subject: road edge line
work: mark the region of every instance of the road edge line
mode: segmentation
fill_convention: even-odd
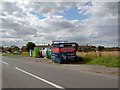
[[[21,69],[17,67],[14,68],[20,71],[33,77],[42,81],[55,87],[61,89],[65,89],[63,87],[58,85],[46,80],[35,75]]]
[[[3,63],[7,65],[9,64],[1,60],[2,62]]]

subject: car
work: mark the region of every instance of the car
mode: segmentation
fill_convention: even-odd
[[[20,52],[18,51],[14,51],[13,54],[18,54],[19,56]]]

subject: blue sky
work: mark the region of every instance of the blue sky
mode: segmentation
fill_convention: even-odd
[[[86,14],[86,15],[83,13],[78,13],[80,12],[80,8],[79,11],[77,6],[75,6],[70,8],[66,10],[65,9],[63,13],[60,13],[60,15],[61,15],[65,18],[69,20],[81,20],[89,18],[89,16],[92,14]],[[92,5],[92,3],[90,2],[85,2],[87,3],[83,4],[83,6],[87,6],[91,7]]]
[[[66,10],[62,13],[58,14],[61,15],[68,20],[82,20],[90,17],[88,16],[90,15],[85,15],[81,13],[78,13],[78,11],[77,7],[71,7],[70,9]]]
[[[37,12],[31,11],[29,13],[35,16],[37,17],[35,18],[41,19],[46,18],[41,14]]]
[[[70,9],[66,10],[65,9],[63,13],[59,13],[56,15],[61,15],[62,16],[68,20],[81,20],[89,18],[90,14],[89,15],[85,15],[82,13],[78,13],[78,11],[77,7],[71,7]],[[35,16],[39,19],[41,19],[45,18],[42,14],[37,12],[32,11],[30,12],[29,13]]]

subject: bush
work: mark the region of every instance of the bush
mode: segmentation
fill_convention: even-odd
[[[81,57],[76,57],[75,62],[82,62],[83,60],[83,58]]]

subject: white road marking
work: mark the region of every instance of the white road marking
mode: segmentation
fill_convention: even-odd
[[[60,89],[64,89],[64,88],[58,85],[44,79],[30,73],[21,69],[17,67],[15,67],[16,69],[20,71],[33,77],[42,81],[55,87]]]
[[[7,65],[9,64],[3,61],[1,62]]]

